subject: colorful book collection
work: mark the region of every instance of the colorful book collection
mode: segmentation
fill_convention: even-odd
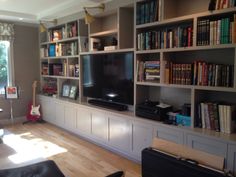
[[[145,61],[145,62],[137,60],[137,81],[141,81],[139,82],[146,81],[152,81],[159,80],[160,78],[160,61],[158,60],[149,61]]]
[[[188,47],[192,46],[193,41],[192,40],[193,37],[192,26],[186,25],[182,25],[184,26],[180,26],[166,29],[159,31],[152,31],[142,32],[137,35],[137,50],[143,50],[160,49],[173,48],[184,47]]]
[[[145,1],[139,2],[137,3],[136,18],[136,24],[138,25],[153,22],[158,21],[160,18],[161,13],[160,12],[159,0],[148,0],[150,1]]]
[[[51,57],[60,56],[68,56],[77,55],[78,53],[78,43],[76,42],[69,42],[71,43],[67,43],[51,44],[49,46],[49,55],[47,55]]]
[[[236,43],[236,14],[234,14],[228,17],[222,17],[215,19],[204,19],[198,20],[197,25],[197,44],[198,46],[209,45],[228,44],[232,43]]]
[[[167,84],[174,84],[189,85],[210,86],[229,87],[233,87],[233,81],[234,69],[233,65],[213,64],[200,61],[196,61],[195,60],[193,64],[176,64],[172,62],[167,61],[165,64],[165,78],[164,82]]]
[[[234,0],[215,0],[213,9],[211,10],[219,10],[229,8],[235,7],[236,5],[236,1]]]
[[[66,31],[64,26],[58,29],[56,29],[48,30],[48,37],[49,41],[52,41],[50,42],[55,41],[61,40],[65,38],[66,38]]]
[[[226,104],[207,102],[201,102],[198,106],[197,110],[198,112],[197,118],[195,121],[195,126],[201,128],[218,131],[218,132],[227,133],[233,133],[235,130],[236,125],[235,121],[235,105],[230,104]]]

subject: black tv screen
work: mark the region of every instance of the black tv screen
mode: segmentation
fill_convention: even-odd
[[[133,65],[133,52],[127,52],[123,53],[112,53],[106,54],[86,55],[82,56],[83,84],[83,96],[105,100],[123,104],[133,105],[133,92],[134,88]]]

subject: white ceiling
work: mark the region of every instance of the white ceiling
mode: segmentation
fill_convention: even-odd
[[[0,20],[22,21],[24,22],[33,23],[38,23],[40,19],[41,20],[51,20],[59,18],[65,16],[70,15],[77,12],[82,11],[84,6],[92,6],[97,5],[102,2],[107,2],[111,0],[0,0]]]

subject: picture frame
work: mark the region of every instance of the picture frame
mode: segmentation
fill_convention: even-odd
[[[62,97],[69,97],[70,93],[70,85],[68,84],[63,84],[62,89]]]
[[[18,91],[18,87],[14,86],[5,86],[5,98],[8,99],[18,99],[19,97]]]
[[[72,85],[70,89],[70,91],[69,98],[74,99],[76,99],[77,93],[77,86],[73,85]]]

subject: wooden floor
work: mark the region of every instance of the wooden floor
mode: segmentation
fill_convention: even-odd
[[[5,127],[6,131],[6,135],[4,137],[4,144],[0,144],[0,167],[3,168],[22,165],[36,161],[40,161],[45,158],[54,160],[65,175],[71,177],[103,177],[118,170],[124,170],[126,174],[126,177],[140,177],[140,173],[141,169],[139,164],[137,164],[111,152],[75,136],[50,124],[47,123],[43,124],[31,124],[23,125],[19,124]]]

